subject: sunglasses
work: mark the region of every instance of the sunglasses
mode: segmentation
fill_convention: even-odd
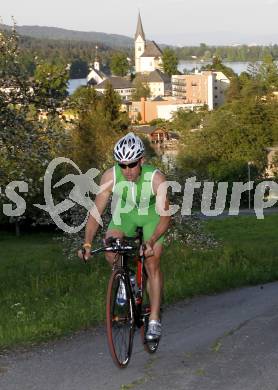
[[[137,161],[129,164],[126,164],[118,163],[119,167],[123,169],[126,169],[127,167],[129,168],[133,168],[137,166],[140,160]]]

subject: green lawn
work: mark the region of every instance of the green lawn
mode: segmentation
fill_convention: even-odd
[[[88,326],[104,319],[104,305],[107,279],[110,271],[104,259],[99,257],[90,265],[85,265],[77,259],[69,261],[63,256],[60,244],[53,240],[52,236],[45,234],[39,234],[25,235],[19,238],[1,234],[0,243],[1,247],[0,260],[0,346],[6,346],[21,342],[29,342],[41,340],[64,334],[68,332]]]
[[[278,280],[278,215],[269,215],[263,220],[258,220],[254,217],[231,217],[223,219],[212,219],[204,222],[204,229],[209,232],[220,242],[217,249],[202,251],[195,251],[177,245],[167,249],[168,259],[163,265],[165,276],[165,299],[167,303],[185,297],[222,291],[228,289],[241,286]]]
[[[20,343],[34,342],[60,336],[79,329],[86,328],[104,320],[106,288],[110,270],[103,257],[94,258],[88,266],[77,260],[67,260],[62,252],[61,244],[48,234],[30,234],[17,238],[9,234],[0,234],[1,253],[0,251],[0,348]],[[221,244],[214,250],[194,250],[176,243],[166,248],[162,261],[165,281],[164,303],[170,303],[180,299],[200,294],[213,293],[240,286],[278,280],[278,215],[269,215],[263,220],[258,220],[254,217],[236,217],[204,222],[204,229],[214,234]]]

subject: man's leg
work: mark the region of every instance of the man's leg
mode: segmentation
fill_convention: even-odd
[[[122,238],[124,237],[124,233],[122,231],[113,229],[109,229],[111,230],[107,230],[105,237],[105,239],[107,239],[111,237],[116,238]],[[106,259],[112,267],[115,259],[115,255],[117,254],[110,252],[105,252]]]
[[[163,280],[162,273],[160,269],[160,259],[162,252],[163,248],[162,244],[157,242],[153,247],[154,255],[149,257],[145,261],[145,265],[148,276],[148,290],[150,302],[151,309],[150,320],[160,320],[160,310],[162,291],[163,284]]]

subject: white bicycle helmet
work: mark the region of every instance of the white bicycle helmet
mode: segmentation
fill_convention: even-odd
[[[144,145],[140,138],[137,136],[132,132],[130,132],[122,138],[117,142],[114,148],[114,156],[117,162],[134,162],[140,159],[144,154],[144,149],[145,151]]]

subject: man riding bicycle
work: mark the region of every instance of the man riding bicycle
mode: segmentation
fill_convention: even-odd
[[[140,138],[132,133],[128,133],[115,144],[114,151],[114,156],[117,163],[111,168],[105,171],[101,179],[100,185],[102,189],[97,195],[95,201],[95,206],[99,215],[103,214],[112,193],[112,219],[108,227],[105,238],[113,237],[120,238],[127,236],[131,237],[135,235],[137,226],[142,226],[145,246],[144,254],[146,258],[145,265],[148,276],[148,291],[151,309],[146,339],[150,341],[159,338],[161,334],[160,307],[163,279],[160,269],[160,258],[163,250],[162,243],[164,234],[168,228],[171,219],[167,214],[169,206],[165,191],[161,190],[166,180],[164,175],[153,166],[145,164],[144,157],[144,145]],[[96,234],[99,224],[91,212],[87,222],[83,247],[85,251],[84,256],[79,250],[79,256],[87,260],[90,256],[91,244]],[[107,259],[112,266],[115,257],[114,253],[106,253]]]

